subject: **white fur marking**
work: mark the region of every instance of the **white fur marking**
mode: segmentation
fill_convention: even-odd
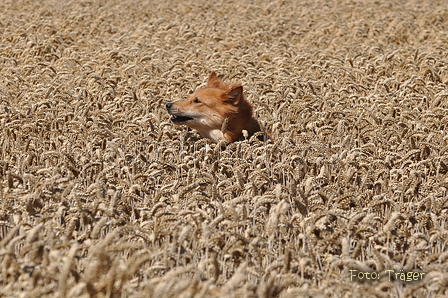
[[[224,136],[221,130],[219,129],[213,129],[215,130],[208,131],[208,137],[216,142],[217,142],[224,139]]]

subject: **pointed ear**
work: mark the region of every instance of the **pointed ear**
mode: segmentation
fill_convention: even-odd
[[[223,101],[229,102],[235,105],[236,105],[240,102],[243,97],[243,87],[240,85],[236,86],[231,88],[228,92],[224,94],[225,98],[225,100]]]
[[[207,87],[218,88],[220,86],[221,82],[218,78],[215,72],[213,70],[208,78]]]

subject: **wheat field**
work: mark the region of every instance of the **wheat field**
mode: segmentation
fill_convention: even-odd
[[[394,0],[390,1],[356,0],[193,1],[107,0],[56,1],[6,0],[0,2],[0,232],[0,297],[435,297],[448,296],[448,229],[448,8],[444,0]],[[247,99],[254,104],[256,117],[275,140],[264,143],[255,138],[229,144],[215,144],[183,126],[172,126],[163,104],[184,98],[199,87],[203,87],[210,72],[215,70],[224,80],[243,84]]]

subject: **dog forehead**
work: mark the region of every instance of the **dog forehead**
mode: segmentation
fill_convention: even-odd
[[[225,92],[223,90],[216,88],[204,88],[198,90],[191,95],[193,97],[195,97],[207,99],[214,99],[218,100],[222,98],[222,96]]]

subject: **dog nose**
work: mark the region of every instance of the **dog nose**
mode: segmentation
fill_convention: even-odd
[[[166,109],[169,110],[172,106],[174,104],[170,103],[167,103],[166,105]]]

